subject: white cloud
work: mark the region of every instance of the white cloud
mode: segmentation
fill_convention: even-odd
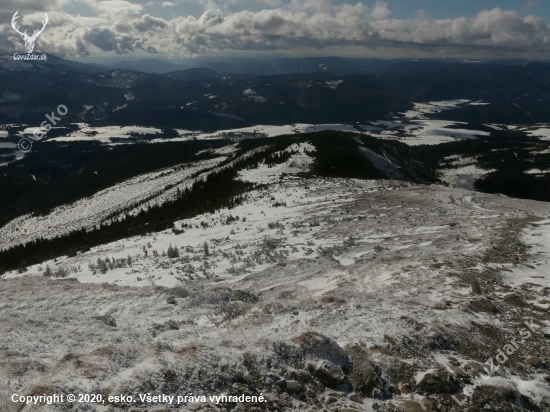
[[[453,19],[432,20],[425,12],[419,11],[414,19],[404,20],[393,18],[386,2],[378,1],[371,9],[362,3],[333,5],[329,0],[291,0],[287,5],[255,11],[245,10],[231,14],[219,7],[212,7],[212,0],[195,0],[209,8],[199,17],[189,16],[178,16],[164,20],[149,13],[141,15],[142,5],[123,0],[82,0],[96,12],[94,17],[73,16],[60,12],[50,12],[50,25],[40,37],[40,49],[67,56],[92,53],[96,50],[117,53],[129,53],[138,50],[154,53],[189,55],[222,50],[288,50],[310,48],[324,49],[329,47],[406,48],[430,49],[442,47],[464,50],[514,50],[520,52],[530,49],[536,50],[547,47],[550,41],[550,28],[543,19],[535,16],[522,17],[518,13],[497,8],[482,11],[472,18],[460,17]],[[0,27],[0,52],[11,47],[21,49],[21,41],[6,23]],[[28,15],[29,22],[39,21],[41,13],[36,12]],[[241,0],[222,0],[226,2],[237,2]]]
[[[178,5],[175,3],[166,1],[162,3],[162,7],[172,7]]]
[[[382,1],[377,1],[371,13],[373,19],[378,20],[386,20],[392,17],[392,13],[389,9],[386,2]]]
[[[141,12],[143,8],[142,4],[137,4],[124,0],[79,0],[86,4],[96,11],[99,15],[110,16],[115,16],[119,17],[124,15],[128,15],[137,14]]]

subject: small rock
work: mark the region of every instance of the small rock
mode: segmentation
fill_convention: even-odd
[[[538,365],[541,365],[543,360],[541,358],[537,357],[532,357],[525,360],[525,362],[529,365],[536,368],[540,366]]]
[[[406,400],[404,400],[402,405],[403,407],[403,411],[406,412],[424,412],[424,410],[420,404],[414,401]]]
[[[356,403],[361,403],[363,402],[361,398],[361,397],[356,394],[353,394],[349,396],[349,398],[350,400]]]
[[[246,410],[246,408],[244,404],[240,403],[239,403],[233,411],[234,412],[245,412]]]
[[[546,380],[549,384],[550,382],[550,375],[548,375],[543,378]]]
[[[168,297],[166,302],[169,304],[176,305],[177,303],[175,296],[171,296],[169,297]]]
[[[406,395],[410,393],[411,393],[411,389],[410,385],[406,384],[408,385],[404,385],[399,389],[401,390],[401,394]]]
[[[100,321],[106,325],[112,327],[117,327],[116,321],[112,316],[108,315],[105,315],[101,316],[94,316],[93,318]]]
[[[455,380],[448,372],[443,370],[441,370],[431,373],[426,373],[422,379],[417,386],[417,390],[420,394],[425,395],[439,393],[446,393],[448,394],[456,392],[460,386],[456,384]]]
[[[479,299],[481,300],[473,301],[471,303],[472,308],[473,307],[478,311],[492,314],[496,314],[498,313],[498,309],[493,303],[488,300],[484,299]]]
[[[471,283],[472,292],[475,294],[482,294],[481,288],[479,282],[480,281],[474,280]]]
[[[451,364],[450,368],[455,374],[456,375],[461,378],[468,378],[469,376],[463,369],[458,366],[452,365]]]
[[[305,382],[309,381],[312,377],[308,371],[304,370],[295,370],[292,377],[301,382]]]
[[[286,382],[286,392],[291,393],[298,393],[302,391],[303,389],[300,383],[301,382],[291,380]]]
[[[179,324],[175,321],[173,320],[169,320],[167,323],[168,327],[173,330],[179,330],[180,328]]]
[[[376,388],[372,390],[372,398],[380,400],[384,400],[384,397],[380,389]]]
[[[431,347],[434,348],[444,349],[447,350],[451,348],[451,346],[447,340],[442,332],[437,329],[432,329],[427,333],[427,337],[432,341],[430,344]]]
[[[294,311],[293,314],[294,316],[298,316],[299,315],[299,311]]]
[[[392,352],[387,348],[383,346],[382,347],[374,349],[368,350],[367,353],[372,356],[374,356],[382,354],[388,356],[393,356]]]
[[[307,389],[306,393],[307,397],[311,398],[315,398],[317,395],[318,394],[314,391],[310,389]]]
[[[316,381],[316,387],[318,392],[323,392],[325,389],[325,385],[320,381]]]
[[[474,371],[473,375],[478,375],[482,373],[486,373],[484,368],[482,364],[478,362],[474,361],[470,361],[467,365],[466,363],[466,369],[470,369]]]
[[[336,402],[339,400],[336,397],[330,396],[328,398],[327,396],[326,402],[327,404],[331,404]]]

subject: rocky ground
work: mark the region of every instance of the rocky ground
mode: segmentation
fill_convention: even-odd
[[[270,411],[479,411],[550,411],[550,278],[547,271],[550,207],[546,203],[513,199],[435,185],[421,186],[392,181],[369,182],[343,179],[304,179],[287,176],[274,181],[269,191],[260,191],[230,213],[249,217],[223,225],[187,226],[187,232],[131,239],[58,262],[47,263],[79,267],[103,254],[117,258],[132,254],[135,267],[147,264],[148,281],[136,281],[139,274],[126,267],[117,276],[76,269],[67,279],[42,276],[46,263],[24,274],[11,273],[0,279],[0,409],[4,411],[105,411],[185,410]],[[10,403],[12,394],[99,393],[105,398],[115,394],[133,395],[134,402],[76,403],[37,406]],[[183,402],[179,405],[139,401],[139,393],[177,395],[263,395],[267,402]],[[159,256],[154,264],[134,254],[151,241],[153,249],[176,243],[182,250],[180,257]],[[272,200],[293,192],[294,200],[275,206]],[[222,217],[210,214],[192,221],[217,221]],[[202,271],[189,269],[188,264],[201,265]]]

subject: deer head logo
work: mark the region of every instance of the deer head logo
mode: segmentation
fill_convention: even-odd
[[[18,18],[18,11],[16,11],[12,19],[12,26],[15,31],[20,34],[22,38],[26,44],[26,48],[28,53],[32,53],[34,48],[37,37],[40,35],[46,26],[49,20],[48,14],[44,13],[45,17],[43,23],[43,27],[39,30],[34,30],[34,32],[31,36],[27,35],[27,31],[23,32],[19,32],[19,26],[16,27],[16,21]]]

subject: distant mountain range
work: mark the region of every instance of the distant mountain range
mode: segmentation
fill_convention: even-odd
[[[415,61],[409,60],[390,61],[371,59],[320,58],[255,61],[239,63],[208,63],[210,67],[194,68],[154,74],[132,69],[110,69],[104,66],[83,64],[48,55],[48,60],[43,62],[15,62],[12,56],[0,56],[0,123],[39,125],[47,114],[63,103],[70,111],[61,122],[85,122],[95,125],[113,124],[170,127],[205,131],[265,124],[318,123],[351,123],[393,118],[394,114],[412,109],[412,103],[457,99],[483,100],[488,105],[470,106],[467,110],[450,110],[432,117],[442,117],[470,122],[501,123],[533,123],[550,121],[550,64],[542,62],[511,61],[484,63],[432,60]],[[151,67],[156,65],[156,61],[144,61]],[[280,72],[266,76],[261,72]]]

